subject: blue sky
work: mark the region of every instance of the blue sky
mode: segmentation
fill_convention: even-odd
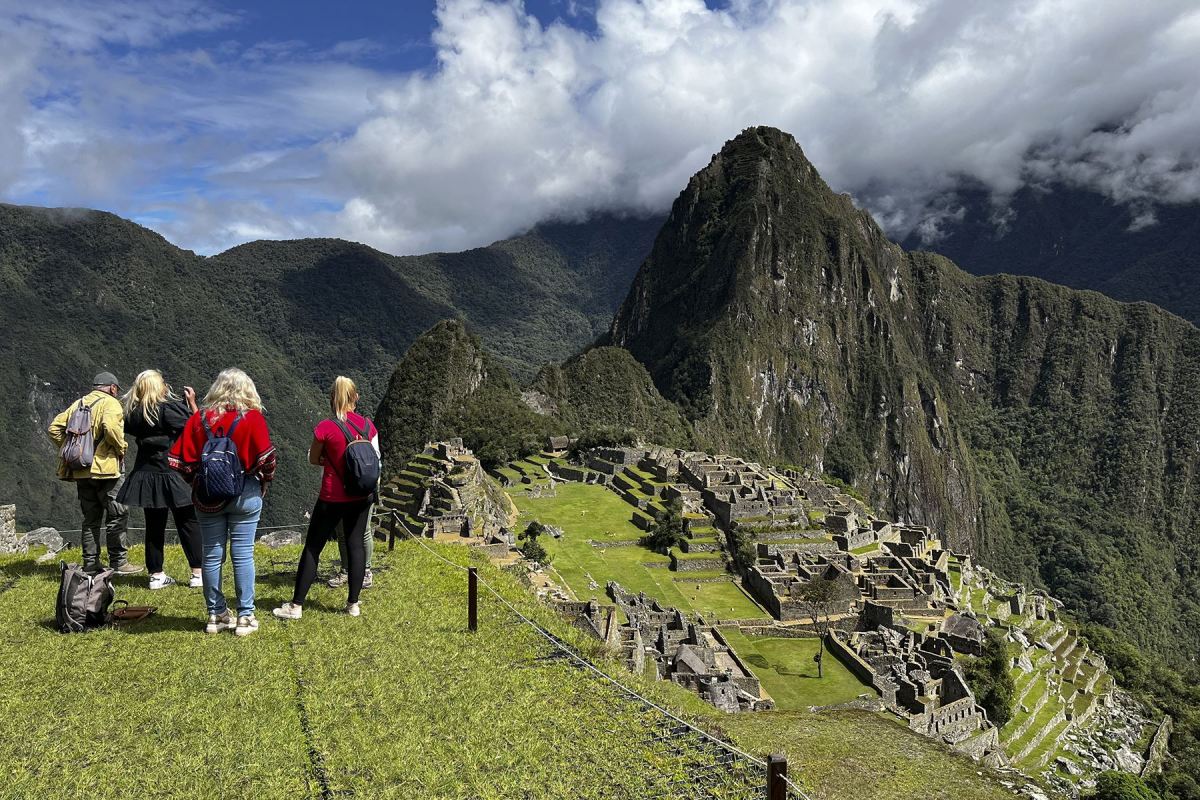
[[[452,0],[389,3],[201,0],[0,0],[0,154],[0,201],[107,209],[148,225],[182,246],[209,254],[251,239],[338,235],[397,253],[471,247],[513,234],[546,219],[580,219],[597,212],[660,213],[723,142],[750,124],[772,124],[790,131],[835,189],[850,192],[896,236],[917,229],[931,241],[959,213],[950,190],[966,178],[991,189],[1002,226],[1007,197],[1020,186],[1061,181],[1102,191],[1129,207],[1131,224],[1153,224],[1156,204],[1200,199],[1200,9],[1185,0],[1142,5],[1112,0],[741,0]]]

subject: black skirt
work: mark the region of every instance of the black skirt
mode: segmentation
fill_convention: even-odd
[[[125,505],[143,508],[160,509],[182,508],[193,505],[191,489],[178,473],[173,471],[163,472],[153,469],[136,469],[126,477],[117,497],[117,502]]]

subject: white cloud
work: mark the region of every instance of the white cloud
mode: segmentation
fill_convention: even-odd
[[[0,0],[0,16],[19,26],[25,51],[0,45],[0,148],[22,141],[20,165],[0,164],[0,193],[103,205],[146,220],[184,245],[206,251],[255,236],[342,235],[395,252],[454,249],[490,242],[550,217],[578,218],[598,210],[663,210],[723,142],[748,125],[771,124],[792,132],[834,188],[851,192],[896,234],[918,227],[933,236],[960,212],[946,194],[967,177],[997,195],[997,221],[1004,220],[1003,198],[1025,184],[1063,180],[1100,190],[1129,205],[1135,225],[1153,224],[1153,204],[1200,200],[1200,11],[1184,0],[1137,4],[1116,0],[736,0],[716,11],[700,0],[601,0],[563,5],[567,22],[543,26],[515,0],[439,0],[434,38],[436,65],[416,73],[394,76],[362,63],[380,52],[375,42],[348,42],[315,53],[301,42],[263,42],[206,49],[164,47],[180,33],[237,27],[237,19],[195,0],[80,5],[61,0],[42,3],[36,12],[13,12]],[[569,27],[582,13],[594,14],[594,32]]]
[[[701,0],[600,0],[594,36],[557,25],[542,28],[518,3],[442,0],[436,37],[440,68],[399,81],[382,96],[378,112],[331,150],[332,171],[352,199],[340,217],[342,234],[401,251],[480,244],[554,215],[576,217],[601,208],[664,208],[721,144],[746,125],[771,123],[793,133],[834,188],[853,192],[896,234],[921,224],[933,235],[960,210],[943,207],[946,192],[965,177],[983,183],[1001,199],[1027,182],[1062,179],[1099,189],[1124,202],[1180,202],[1200,198],[1200,24],[1190,2],[1139,4],[1086,0],[1031,0],[1004,4],[958,0],[826,0],[822,2],[734,2],[726,10],[709,10]]]

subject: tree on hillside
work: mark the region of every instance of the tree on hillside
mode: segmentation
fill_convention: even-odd
[[[542,523],[534,520],[518,535],[518,539],[524,543],[519,549],[524,557],[547,566],[553,559],[538,540],[541,535],[548,531]]]
[[[806,616],[810,617],[819,639],[819,651],[815,658],[818,669],[818,677],[823,679],[824,640],[831,626],[831,616],[840,610],[844,610],[847,602],[846,593],[843,586],[836,580],[820,577],[804,583],[794,584],[791,591],[791,597],[801,605]]]
[[[1015,700],[1015,684],[1010,671],[1010,657],[1007,643],[996,628],[987,629],[982,655],[968,662],[964,671],[964,675],[977,701],[987,711],[989,720],[998,727],[1002,727],[1011,719]]]
[[[669,502],[665,509],[655,513],[655,522],[647,534],[642,538],[641,543],[653,551],[663,554],[668,554],[672,548],[679,546],[685,539],[682,498],[676,497]]]
[[[1161,795],[1146,785],[1140,777],[1128,773],[1116,771],[1105,771],[1098,776],[1095,793],[1089,796],[1093,800],[1162,800]]]

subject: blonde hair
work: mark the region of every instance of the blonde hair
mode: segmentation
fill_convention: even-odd
[[[231,407],[243,413],[249,410],[263,411],[263,405],[254,383],[245,372],[237,368],[228,368],[219,373],[203,400],[204,410],[223,410]]]
[[[358,401],[359,396],[355,382],[348,377],[339,375],[334,380],[330,393],[330,403],[331,411],[338,420],[345,420],[348,412],[354,409]]]
[[[138,374],[130,389],[122,398],[125,415],[130,417],[135,409],[140,409],[143,417],[148,423],[153,424],[158,420],[158,407],[167,400],[176,399],[167,385],[159,370],[149,369]]]

